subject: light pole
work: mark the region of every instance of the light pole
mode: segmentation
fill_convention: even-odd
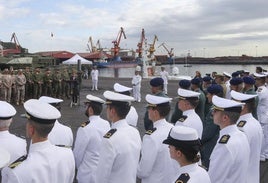
[[[255,55],[257,58],[257,52],[258,46],[256,44],[255,49],[256,55]]]
[[[205,59],[205,52],[206,48],[203,48],[203,56]]]

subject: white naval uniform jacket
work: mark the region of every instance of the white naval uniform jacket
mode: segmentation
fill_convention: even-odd
[[[49,141],[53,144],[58,146],[62,146],[69,147],[71,148],[73,144],[73,134],[71,128],[60,123],[56,119],[54,126],[48,136]]]
[[[98,79],[99,72],[96,68],[96,70],[92,70],[91,73],[92,80],[97,81]]]
[[[237,122],[237,126],[239,130],[243,131],[247,137],[249,143],[250,149],[250,156],[246,182],[251,183],[255,182],[259,182],[260,157],[263,138],[263,132],[260,124],[252,115],[252,113],[248,113],[241,116],[240,117]]]
[[[112,123],[111,131],[104,136],[101,147],[100,153],[99,162],[96,175],[96,183],[136,183],[136,176],[138,163],[140,155],[141,143],[141,139],[138,130],[131,126],[127,124],[126,120],[125,119]]]
[[[196,129],[198,134],[198,136],[201,140],[203,129],[203,124],[200,118],[196,113],[194,109],[191,109],[183,112],[183,116],[176,122],[175,126],[180,125],[190,127]]]
[[[76,139],[73,151],[74,153],[75,161],[77,169],[77,179],[79,183],[84,183],[86,182],[95,183],[95,175],[98,162],[99,158],[99,153],[101,145],[102,140],[105,133],[106,133],[110,130],[110,126],[109,122],[103,119],[99,116],[94,115],[89,117],[89,122],[86,126],[82,127],[83,126],[79,127],[77,132]]]
[[[210,159],[209,171],[208,172],[212,183],[245,183],[247,178],[247,169],[249,165],[249,156],[250,150],[247,138],[245,134],[239,130],[236,125],[230,125],[220,130],[220,134],[219,139],[217,143],[212,152]]]
[[[72,183],[74,178],[75,170],[75,166],[74,157],[72,151],[68,148],[60,147],[53,145],[47,140],[46,141],[37,143],[31,144],[27,158],[15,167],[11,168],[7,167],[3,169],[2,174],[2,182],[7,183]]]
[[[126,117],[126,120],[128,124],[135,127],[137,126],[138,118],[138,114],[136,110],[133,106],[131,106],[129,111]]]
[[[168,145],[162,143],[167,138],[171,128],[174,126],[168,122],[164,118],[153,123],[155,129],[150,132],[148,130],[143,137],[141,156],[141,159],[139,163],[137,176],[141,179],[142,183],[159,183],[170,182],[172,177],[174,177],[178,170],[176,161],[170,158]]]
[[[171,183],[175,183],[176,181],[180,182],[179,181],[190,183],[211,183],[209,176],[206,170],[200,167],[197,163],[194,163],[192,164],[180,167],[176,177],[175,177]]]
[[[22,156],[27,154],[26,148],[27,144],[26,145],[26,140],[16,136],[10,133],[6,130],[7,131],[0,131],[0,147],[5,149],[9,152],[11,156],[10,158],[10,162],[8,163],[12,163],[13,162]]]

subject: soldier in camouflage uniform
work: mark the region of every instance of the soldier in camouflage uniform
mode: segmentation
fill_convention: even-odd
[[[10,73],[9,75],[9,70],[6,68],[3,73],[2,80],[3,87],[4,93],[4,100],[10,103],[11,98],[12,84],[12,79]]]
[[[14,70],[10,70],[11,79],[12,83],[11,92],[11,102],[14,103],[16,102],[17,93],[16,82],[16,75]]]
[[[56,69],[56,73],[55,73],[53,78],[54,82],[55,96],[57,98],[61,98],[62,90],[62,76],[59,69]]]
[[[16,105],[22,104],[24,103],[25,95],[25,90],[26,78],[23,73],[21,68],[20,70],[19,68],[18,74],[16,76],[16,86],[17,90]]]
[[[26,78],[26,82],[25,89],[26,92],[25,93],[27,99],[33,98],[33,85],[32,74],[28,66],[27,68],[26,66],[24,74]]]
[[[44,79],[43,77],[45,87],[44,88],[44,95],[49,96],[53,96],[53,86],[52,88],[53,77],[50,70],[47,70],[44,76]]]
[[[63,78],[62,87],[62,96],[67,98],[68,100],[70,97],[70,86],[69,79],[70,81],[70,76],[67,69],[65,68],[62,74],[62,80]]]
[[[36,67],[35,72],[32,77],[33,78],[34,88],[34,98],[36,98],[36,99],[40,97],[42,94],[43,77],[43,76],[40,70],[40,69],[41,68],[37,68]]]

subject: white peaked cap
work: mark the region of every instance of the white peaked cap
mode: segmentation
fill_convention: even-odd
[[[118,93],[110,91],[105,91],[103,94],[104,97],[108,100],[122,102],[130,102],[136,100],[133,97]]]
[[[245,104],[243,103],[232,100],[219,97],[215,95],[212,98],[212,102],[214,106],[214,109],[216,109],[224,111],[234,111],[231,109],[235,109],[234,110],[238,107],[239,107],[243,108],[241,107]]]
[[[257,97],[257,95],[251,94],[246,94],[234,91],[233,89],[230,94],[231,94],[231,97],[235,100],[240,101],[244,101]]]
[[[39,99],[40,101],[51,104],[56,103],[60,103],[64,101],[61,99],[51,97],[47,96],[41,96]]]
[[[169,104],[169,102],[173,99],[171,98],[166,97],[151,95],[152,94],[147,94],[145,98],[148,103],[153,105],[148,105],[150,106],[155,106],[163,104],[167,104],[165,103]]]
[[[86,97],[86,98],[90,103],[90,101],[95,102],[101,103],[102,104],[106,102],[102,99],[98,97],[88,94]]]
[[[24,107],[27,113],[26,115],[28,119],[31,119],[36,122],[43,123],[53,123],[53,120],[55,120],[61,117],[61,115],[59,111],[56,108],[49,104],[38,100],[36,99],[30,99],[24,103]]]
[[[114,91],[118,92],[121,93],[119,92],[124,92],[132,90],[132,88],[128,87],[125,86],[118,83],[115,83],[113,87],[114,89]]]
[[[184,89],[180,88],[179,87],[177,94],[178,92],[179,98],[180,98],[184,99],[192,97],[199,97],[200,93],[189,90]]]
[[[7,119],[12,117],[16,114],[16,110],[12,105],[5,101],[0,101],[0,119]]]

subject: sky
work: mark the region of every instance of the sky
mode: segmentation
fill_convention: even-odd
[[[184,56],[189,53],[193,56],[200,57],[233,56],[238,56],[244,54],[250,56],[268,56],[268,0],[211,0],[47,0],[43,1],[37,0],[0,0],[0,41],[9,42],[14,31],[21,46],[28,49],[30,53],[42,51],[58,51],[63,50],[73,52],[88,52],[87,44],[90,36],[91,36],[95,45],[98,39],[103,48],[113,48],[112,41],[116,39],[121,27],[123,27],[126,37],[126,39],[121,38],[120,47],[130,49],[136,50],[138,42],[140,42],[143,27],[145,31],[145,35],[148,44],[153,44],[155,35],[159,38],[155,45],[156,50],[155,54],[167,54],[167,52],[160,44],[165,43],[168,49],[174,48],[174,52],[176,56]]]

